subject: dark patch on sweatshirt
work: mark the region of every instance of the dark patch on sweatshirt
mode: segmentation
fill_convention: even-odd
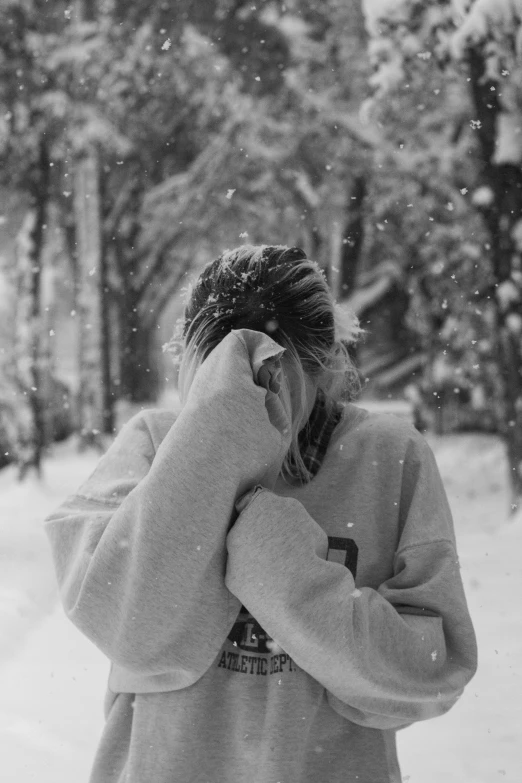
[[[257,653],[268,654],[272,652],[272,638],[268,635],[257,621],[243,605],[240,612],[228,637],[229,641],[242,650]]]
[[[358,547],[353,539],[340,537],[328,536],[328,545],[327,560],[331,562],[339,562],[349,569],[354,579],[356,578],[358,557]]]
[[[223,649],[218,664],[218,668],[224,668],[234,672],[258,676],[264,676],[278,674],[288,671],[293,672],[299,671],[299,667],[288,654],[284,652],[264,630],[247,609],[242,606],[235,624],[228,638],[237,650]]]
[[[278,645],[266,632],[245,606],[242,606],[235,623],[228,636],[228,640],[237,648],[239,652],[223,651],[218,666],[235,672],[246,673],[264,676],[287,670],[296,672],[299,668],[286,652],[274,653],[274,648]],[[328,536],[328,547],[327,560],[331,562],[339,562],[351,571],[354,580],[356,576],[358,556],[358,547],[353,539],[340,537]],[[243,656],[239,650],[252,654]],[[271,658],[261,657],[267,655]]]

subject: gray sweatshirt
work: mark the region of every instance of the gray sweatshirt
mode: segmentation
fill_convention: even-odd
[[[277,477],[289,443],[291,401],[281,377],[281,348],[267,336],[244,329],[228,335],[201,365],[180,415],[165,410],[144,411],[126,424],[87,482],[46,520],[64,607],[70,619],[112,661],[105,706],[106,724],[92,771],[93,783],[400,783],[394,732],[413,722],[443,715],[456,701],[476,670],[476,643],[459,572],[451,514],[432,452],[417,431],[395,417],[372,415],[349,403],[333,434],[321,470],[308,484],[293,487]]]

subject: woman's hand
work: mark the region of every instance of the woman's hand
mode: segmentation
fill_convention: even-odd
[[[222,459],[225,468],[235,466],[242,476],[238,490],[238,496],[257,483],[273,488],[291,442],[292,432],[292,404],[289,385],[280,360],[285,350],[264,333],[248,330],[237,330],[227,335],[209,355],[197,370],[187,395],[182,415],[193,415],[208,433],[205,439],[207,446],[215,450],[217,458]]]

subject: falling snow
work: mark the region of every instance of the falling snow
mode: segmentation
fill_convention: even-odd
[[[63,783],[86,780],[103,723],[102,706],[109,668],[107,660],[74,627],[60,610],[48,546],[40,520],[81,483],[93,469],[95,455],[77,453],[72,442],[55,446],[54,456],[46,464],[45,485],[33,479],[19,486],[14,469],[0,471],[0,549],[10,552],[11,569],[0,573],[0,687],[3,695],[0,716],[0,745],[2,749],[2,779],[9,783]],[[435,721],[422,721],[396,734],[403,776],[424,783],[489,783],[500,778],[508,783],[516,783],[522,763],[519,738],[522,732],[522,720],[516,686],[522,653],[517,616],[505,606],[505,595],[519,595],[522,589],[519,554],[522,543],[522,515],[508,524],[504,522],[505,511],[503,450],[499,440],[468,435],[452,440],[452,447],[438,441],[436,453],[455,513],[462,577],[478,634],[479,672],[453,710]],[[282,651],[274,641],[272,653]],[[128,546],[128,540],[122,539],[119,546]]]

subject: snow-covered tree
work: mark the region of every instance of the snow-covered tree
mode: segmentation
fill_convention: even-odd
[[[370,52],[375,67],[371,80],[374,91],[369,107],[373,110],[404,93],[413,79],[422,78],[428,62],[431,75],[439,73],[441,82],[451,81],[458,90],[467,87],[467,96],[462,105],[467,128],[461,126],[458,132],[462,139],[473,133],[475,143],[468,145],[466,164],[460,161],[462,193],[482,220],[487,234],[475,264],[486,271],[483,282],[463,310],[481,315],[482,328],[487,334],[473,344],[487,343],[485,355],[477,357],[477,369],[482,361],[488,370],[490,356],[494,357],[501,382],[501,393],[496,417],[498,427],[505,437],[509,456],[514,509],[522,498],[522,246],[520,239],[522,206],[522,122],[521,3],[517,0],[476,0],[472,2],[421,2],[417,0],[383,0],[377,3],[367,0],[365,8],[368,29],[371,35]],[[461,326],[464,313],[456,311],[458,331],[465,331]],[[460,236],[462,248],[469,244],[469,236]],[[457,268],[454,273],[457,284],[462,272]]]

